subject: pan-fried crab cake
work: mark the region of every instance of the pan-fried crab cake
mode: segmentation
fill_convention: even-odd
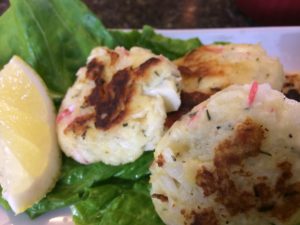
[[[69,89],[62,103],[57,119],[57,128],[59,140],[62,150],[69,156],[82,163],[91,163],[99,161],[109,164],[116,165],[134,161],[145,151],[154,149],[162,135],[167,112],[177,110],[180,104],[180,86],[181,76],[175,65],[162,56],[157,56],[145,49],[134,47],[129,51],[119,47],[114,50],[99,47],[94,49],[88,59],[86,67],[80,69],[77,74],[77,79],[73,86]]]
[[[295,225],[300,223],[300,126],[300,104],[296,101],[285,98],[283,94],[270,88],[268,84],[259,85],[255,82],[251,85],[235,85],[217,93],[204,102],[200,104],[173,125],[160,141],[155,151],[155,160],[151,167],[151,181],[152,187],[151,194],[156,210],[164,222],[169,225],[272,225]]]
[[[189,111],[195,106],[213,94],[233,84],[247,84],[255,80],[261,83],[269,83],[275,90],[281,90],[284,80],[284,75],[282,66],[278,60],[270,57],[260,45],[246,44],[229,44],[227,45],[208,45],[197,48],[183,57],[173,62],[178,66],[178,67],[182,75],[182,90],[181,95],[182,103],[178,111],[174,112],[168,114],[166,125],[168,128],[172,124],[184,114]]]
[[[260,83],[269,83],[273,89],[281,90],[284,78],[283,69],[278,59],[271,58],[260,45],[248,44],[228,44],[226,45],[208,45],[197,48],[183,57],[175,61],[183,77],[183,91],[188,92],[195,92],[195,91],[207,94],[212,94],[223,89],[228,86],[234,84],[246,84],[256,80]]]

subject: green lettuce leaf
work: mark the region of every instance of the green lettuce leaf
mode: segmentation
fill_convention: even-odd
[[[150,49],[156,54],[161,54],[172,60],[180,57],[184,55],[188,52],[202,45],[198,38],[192,38],[187,40],[175,39],[169,38],[162,35],[156,33],[152,27],[148,26],[144,26],[141,32],[134,30],[130,32],[115,31],[111,31],[111,35],[112,35],[115,41],[115,46],[118,45],[123,46],[128,49],[134,46],[138,46]]]
[[[82,165],[69,158],[64,157],[62,171],[61,175],[54,189],[43,199],[27,210],[27,213],[32,219],[46,212],[59,208],[65,207],[77,202],[84,198],[89,190],[90,187],[103,183],[105,180],[108,184],[112,178],[116,178],[130,181],[134,181],[146,176],[149,175],[149,167],[153,160],[153,152],[146,152],[138,159],[132,163],[118,166],[112,166],[101,163],[96,163],[88,165]]]
[[[74,222],[78,225],[116,225],[114,224],[123,225],[162,225],[163,223],[155,212],[149,193],[149,184],[147,180],[140,180],[140,181],[128,183],[107,184],[90,189],[87,197],[83,200],[71,206]]]
[[[227,45],[231,43],[229,42],[220,41],[217,41],[213,42],[213,44],[220,45]]]
[[[11,209],[8,203],[2,196],[2,189],[0,185],[0,207],[1,205],[4,209],[8,210],[12,210]]]
[[[75,78],[75,74],[79,67],[85,64],[86,59],[92,48],[98,45],[112,46],[114,42],[111,36],[101,23],[87,8],[81,1],[77,0],[28,0],[24,1],[20,0],[10,0],[11,5],[9,9],[0,19],[0,50],[1,54],[0,61],[0,66],[3,66],[14,54],[19,55],[25,60],[39,73],[46,83],[50,91],[63,95],[67,89],[73,82]]]

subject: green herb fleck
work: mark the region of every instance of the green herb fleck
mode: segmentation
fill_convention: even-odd
[[[211,116],[207,108],[206,110],[206,115],[208,120],[210,121],[211,120]]]

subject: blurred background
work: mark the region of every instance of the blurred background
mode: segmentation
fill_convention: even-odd
[[[156,28],[210,28],[233,27],[273,26],[277,26],[300,25],[300,0],[269,0],[265,1],[261,0],[180,0],[176,1],[172,0],[84,0],[88,6],[102,21],[107,28],[140,28],[146,24],[150,25]],[[8,6],[8,0],[0,0],[0,14],[2,14]]]

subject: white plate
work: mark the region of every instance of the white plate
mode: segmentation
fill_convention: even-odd
[[[186,38],[199,37],[204,44],[208,44],[217,41],[223,41],[237,43],[260,43],[267,51],[271,56],[279,57],[286,71],[291,72],[296,71],[300,71],[300,27],[274,27],[272,28],[263,28],[221,29],[205,29],[183,30],[158,30],[158,32],[170,37],[186,39]],[[25,214],[16,216],[11,213],[7,212],[0,208],[0,225],[73,225],[69,209],[63,209],[48,213],[32,221]]]
[[[282,64],[284,65],[285,71],[289,72],[296,71],[300,71],[300,26],[296,27],[273,27],[265,28],[267,27],[255,28],[243,28],[221,29],[205,29],[183,30],[157,30],[164,34],[171,37],[184,39],[192,37],[199,37],[204,44],[208,44],[217,41],[222,41],[236,43],[260,43],[267,51],[271,56],[279,57]]]

